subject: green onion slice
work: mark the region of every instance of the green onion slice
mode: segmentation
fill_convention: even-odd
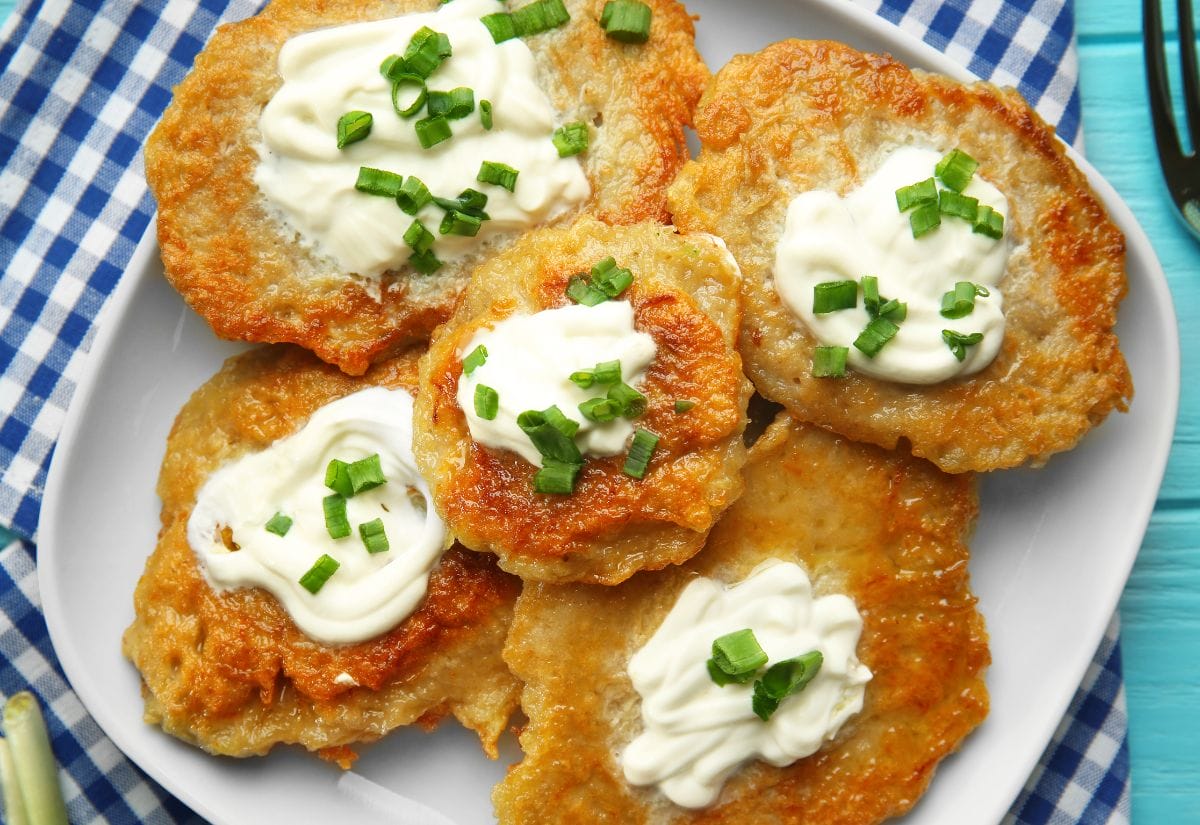
[[[373,195],[395,198],[400,191],[404,180],[403,176],[389,171],[366,167],[360,167],[355,185],[356,190]]]
[[[498,412],[498,391],[484,384],[478,384],[475,389],[474,398],[474,408],[477,415],[484,420],[494,420]]]
[[[300,578],[299,583],[312,594],[317,594],[340,566],[339,562],[324,553],[305,574]]]
[[[453,134],[448,120],[443,114],[425,118],[416,122],[415,129],[419,142],[423,148],[428,149],[451,138]]]
[[[435,240],[435,236],[424,225],[419,219],[414,219],[402,238],[414,253],[421,254],[428,252]]]
[[[429,94],[424,80],[420,75],[404,73],[398,75],[392,80],[391,91],[391,100],[394,111],[401,117],[408,118],[417,114],[426,103]],[[412,91],[412,98],[406,105],[401,102],[400,94],[407,89]]]
[[[353,495],[379,487],[387,481],[382,471],[380,455],[377,453],[347,465],[347,472],[351,486]]]
[[[598,363],[595,367],[589,370],[582,370],[572,373],[569,378],[574,383],[582,389],[587,389],[596,384],[603,385],[611,385],[621,381],[621,365],[619,360]]]
[[[639,428],[635,431],[633,440],[622,469],[623,473],[637,479],[642,479],[646,472],[654,451],[660,439],[658,435],[647,430]]]
[[[447,92],[439,91],[429,91],[428,108],[430,116],[443,115],[450,119],[460,119],[468,116],[475,110],[474,94],[473,90],[467,87],[458,87]]]
[[[407,68],[401,56],[396,54],[392,54],[385,58],[380,64],[379,71],[384,78],[390,81],[403,74],[407,73]]]
[[[766,693],[762,686],[761,680],[757,680],[754,685],[754,690],[752,696],[751,704],[753,712],[764,722],[768,721],[778,708],[780,700]]]
[[[266,530],[283,538],[288,532],[293,524],[293,519],[289,517],[281,512],[277,512],[265,525]]]
[[[569,21],[570,16],[561,0],[539,0],[511,13],[495,13],[484,16],[481,21],[488,29],[497,44],[518,36],[522,37],[543,32],[559,26]]]
[[[492,36],[495,43],[500,43],[517,37],[516,23],[512,14],[505,12],[500,12],[484,16],[481,20]]]
[[[408,258],[408,263],[417,273],[429,275],[435,272],[442,266],[442,262],[435,255],[431,249],[423,253],[414,253]]]
[[[446,35],[436,32],[428,27],[424,26],[413,35],[403,57],[404,62],[408,71],[427,79],[451,53],[449,41]]]
[[[481,344],[475,348],[463,359],[462,366],[464,375],[469,375],[476,369],[486,363],[488,352],[485,346]]]
[[[588,306],[594,306],[608,300],[608,295],[591,285],[588,278],[583,275],[576,275],[571,278],[566,289],[566,295],[576,303]]]
[[[871,320],[863,331],[852,344],[870,358],[875,357],[885,344],[893,338],[900,328],[889,319],[881,316]]]
[[[912,234],[915,239],[923,236],[939,226],[941,221],[938,203],[927,203],[915,208],[909,217]]]
[[[457,209],[446,212],[439,227],[440,234],[449,234],[472,237],[478,234],[482,224],[482,219]]]
[[[346,498],[339,494],[335,493],[323,498],[323,505],[326,527],[331,538],[336,539],[344,538],[350,535],[350,527],[346,512]]]
[[[486,130],[491,130],[493,127],[493,114],[491,101],[487,100],[481,100],[479,106],[482,126]]]
[[[560,157],[565,157],[577,155],[587,150],[589,143],[589,132],[587,124],[582,122],[573,122],[560,127],[553,133],[552,140]]]
[[[432,200],[432,195],[427,187],[420,179],[410,175],[403,182],[395,197],[398,206],[407,214],[414,215]]]
[[[941,213],[952,216],[962,218],[974,224],[977,217],[979,203],[978,199],[948,190],[943,190],[939,193],[938,208]]]
[[[1000,239],[1004,232],[1004,216],[988,205],[980,204],[973,226],[973,233],[982,234],[993,239]]]
[[[825,378],[841,378],[846,376],[848,348],[841,346],[818,346],[813,350],[812,369],[811,373],[814,377]]]
[[[623,382],[619,382],[609,388],[607,398],[615,404],[619,415],[628,419],[638,418],[644,414],[648,403],[646,397],[634,388]]]
[[[813,310],[814,314],[822,314],[840,310],[854,308],[857,304],[858,284],[852,280],[820,283],[814,286],[814,293]]]
[[[353,490],[349,475],[349,464],[339,459],[332,459],[327,466],[324,482],[325,486],[342,496],[347,498],[353,496]]]
[[[744,683],[768,661],[768,656],[757,641],[752,629],[747,628],[718,637],[712,644],[712,663],[722,672],[736,681]]]
[[[580,412],[586,419],[598,423],[605,423],[615,420],[618,416],[617,406],[606,398],[599,397],[586,400],[578,405]]]
[[[514,192],[519,173],[517,169],[502,163],[484,160],[476,177],[479,182],[497,185],[511,192]]]
[[[582,463],[565,463],[547,459],[533,477],[533,487],[535,492],[553,494],[569,494],[573,493],[577,477],[582,467]]]
[[[936,203],[938,198],[937,188],[933,177],[896,190],[895,195],[899,212],[905,212],[912,208],[929,203]]]
[[[941,331],[943,339],[957,360],[961,362],[965,359],[967,347],[977,345],[983,341],[983,333],[977,333],[966,334],[946,329]]]
[[[373,554],[388,551],[390,546],[385,530],[384,524],[381,518],[377,518],[371,521],[360,524],[358,528],[360,537],[369,553]]]
[[[548,417],[545,412],[529,410],[517,416],[517,424],[530,439],[544,459],[565,464],[582,464],[582,456],[571,435],[568,435],[554,423],[558,418],[552,415]]]
[[[695,406],[696,402],[692,400],[684,399],[679,399],[674,402],[674,412],[677,414],[682,414],[688,412]]]
[[[823,664],[823,655],[820,651],[814,650],[793,658],[778,662],[770,666],[761,678],[763,693],[780,700],[800,692],[816,677]]]
[[[954,289],[942,294],[940,314],[949,319],[960,319],[973,312],[977,290],[976,285],[970,282],[959,281],[955,284]]]
[[[954,149],[948,154],[936,165],[935,173],[945,186],[955,192],[962,192],[970,182],[979,165],[977,161],[958,149]]]
[[[644,43],[648,40],[651,26],[652,12],[649,6],[637,0],[610,0],[604,6],[600,22],[608,37],[626,43]]]
[[[337,122],[336,132],[337,148],[342,149],[349,145],[365,139],[370,133],[374,117],[369,112],[361,111],[351,111],[342,115]]]
[[[547,423],[548,423],[569,438],[573,438],[578,431],[580,424],[574,420],[567,417],[562,412],[556,405],[552,405],[541,412]]]
[[[591,268],[590,277],[592,285],[611,299],[617,299],[632,284],[633,278],[631,271],[617,265],[614,258],[610,256],[599,262]]]

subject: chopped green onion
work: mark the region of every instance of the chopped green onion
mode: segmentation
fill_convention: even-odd
[[[938,203],[926,203],[916,208],[909,217],[912,234],[915,239],[921,237],[939,226],[941,221]]]
[[[1004,216],[989,206],[980,204],[973,226],[973,232],[998,240],[1003,236],[1004,228]]]
[[[652,432],[640,428],[635,431],[633,440],[622,469],[623,473],[637,479],[643,479],[660,437]]]
[[[857,304],[858,284],[852,280],[833,282],[823,282],[814,286],[813,313],[822,314],[840,310],[854,308]]]
[[[361,111],[352,111],[344,114],[338,119],[336,130],[337,149],[342,149],[349,145],[365,139],[370,133],[374,117],[369,112]]]
[[[767,663],[768,656],[756,639],[752,629],[746,628],[717,638],[712,644],[712,662],[716,668],[736,682],[743,683],[749,680],[757,670]]]
[[[582,415],[589,420],[598,423],[605,423],[615,420],[618,416],[617,406],[606,398],[598,397],[589,399],[579,404],[578,407]]]
[[[488,352],[485,346],[481,344],[475,348],[463,359],[462,366],[464,375],[469,375],[476,369],[486,363]]]
[[[721,670],[714,660],[711,658],[706,661],[706,668],[712,681],[719,686],[722,687],[732,683],[743,683],[753,677],[753,673],[739,680],[732,677]]]
[[[903,212],[920,205],[931,203],[936,203],[938,196],[936,184],[933,177],[896,190],[895,194],[898,210]]]
[[[608,300],[608,296],[590,284],[588,278],[583,275],[576,275],[571,278],[566,289],[566,295],[575,302],[587,306],[594,306]]]
[[[573,494],[576,479],[582,467],[582,463],[565,463],[546,459],[532,480],[535,492],[553,494]]]
[[[442,262],[438,259],[432,250],[429,250],[424,253],[413,253],[408,260],[408,264],[416,271],[421,274],[431,274],[436,271],[442,266]]]
[[[970,182],[979,164],[972,157],[955,148],[936,165],[935,173],[944,185],[955,192],[962,192]]]
[[[633,278],[631,270],[617,266],[614,258],[610,256],[604,259],[593,266],[590,272],[590,279],[593,286],[598,289],[611,299],[616,299],[632,284]]]
[[[288,532],[293,524],[293,519],[289,517],[281,512],[277,512],[265,525],[266,530],[283,538]]]
[[[424,26],[413,35],[403,57],[405,63],[409,71],[427,79],[450,54],[449,39],[444,35]]]
[[[652,12],[649,6],[636,0],[609,0],[604,7],[600,22],[608,37],[626,43],[644,43],[648,40],[651,24]]]
[[[966,353],[966,347],[979,344],[983,339],[983,333],[977,333],[965,334],[946,329],[941,331],[943,339],[957,360],[961,362],[965,359]]]
[[[589,145],[589,132],[587,124],[582,122],[574,122],[559,127],[552,136],[552,141],[560,157],[566,157],[576,155],[586,151]]]
[[[435,236],[427,229],[419,219],[415,219],[403,235],[403,239],[414,253],[422,254],[430,250],[435,240]]]
[[[305,574],[300,578],[299,583],[312,594],[317,594],[340,566],[339,562],[324,553]]]
[[[848,352],[848,348],[840,346],[818,346],[813,350],[812,368],[811,373],[814,377],[825,378],[845,378]]]
[[[440,234],[449,234],[472,237],[478,234],[482,224],[482,219],[473,215],[457,210],[453,210],[445,213],[439,228]]]
[[[565,464],[582,464],[582,456],[571,435],[565,433],[550,420],[544,412],[529,410],[518,415],[517,424],[530,439],[544,459]]]
[[[959,194],[949,190],[942,190],[939,194],[938,208],[940,213],[965,219],[973,224],[977,216],[979,202],[976,198]]]
[[[864,307],[867,311],[870,317],[876,317],[880,306],[883,301],[878,290],[878,277],[867,275],[860,278],[860,283],[863,293]]]
[[[465,118],[473,112],[475,107],[473,90],[467,87],[458,87],[447,92],[437,91],[429,91],[428,108],[430,116],[443,115],[450,119],[458,119]]]
[[[498,412],[498,391],[484,384],[476,384],[474,396],[474,406],[476,414],[483,420],[494,420]]]
[[[4,791],[6,815],[5,820],[11,825],[19,825],[21,820],[10,814],[18,810],[31,825],[68,825],[68,817],[58,776],[57,766],[43,715],[37,700],[30,691],[20,691],[10,697],[3,707],[3,728],[5,733],[11,771],[6,769]],[[9,773],[15,774],[15,783],[7,782]],[[19,798],[19,806],[14,804],[14,797]]]
[[[389,171],[360,166],[355,186],[356,190],[369,194],[393,198],[397,196],[404,181],[403,176]]]
[[[779,700],[800,692],[816,677],[823,664],[823,655],[820,651],[814,650],[805,654],[772,664],[761,678],[763,692]]]
[[[432,196],[428,188],[420,179],[410,175],[404,181],[400,189],[395,196],[397,203],[401,210],[410,215],[414,215],[432,200]]]
[[[344,538],[350,535],[350,527],[346,512],[346,498],[339,494],[335,493],[323,498],[323,505],[326,527],[331,538],[336,539]]]
[[[404,62],[402,57],[396,54],[392,54],[385,58],[381,63],[379,69],[382,76],[389,81],[393,81],[400,75],[407,73],[407,67]]]
[[[517,37],[516,23],[512,14],[504,12],[485,15],[481,21],[489,31],[495,43],[500,43]]]
[[[482,220],[488,220],[490,216],[482,209],[488,203],[488,197],[485,193],[468,187],[453,199],[437,197],[432,198],[433,202],[448,212],[457,211]]]
[[[753,712],[764,722],[768,721],[777,709],[781,700],[766,693],[762,685],[761,679],[755,682],[752,696],[751,705]]]
[[[539,0],[511,13],[495,13],[484,16],[481,21],[488,29],[497,44],[518,36],[522,37],[543,32],[561,25],[569,20],[570,16],[561,0]]]
[[[878,316],[899,323],[905,320],[907,316],[907,303],[901,302],[897,299],[891,299],[880,305],[878,312]]]
[[[498,185],[511,192],[514,192],[519,170],[502,163],[484,160],[477,175],[477,180],[483,183]]]
[[[347,472],[351,486],[353,495],[373,489],[387,483],[382,471],[380,455],[377,453],[352,463],[347,468]]]
[[[580,425],[576,421],[565,416],[556,404],[549,407],[541,412],[547,422],[569,438],[573,438],[578,431]]]
[[[354,493],[349,473],[349,463],[338,459],[332,459],[327,466],[324,482],[325,486],[344,497],[351,497]]]
[[[960,282],[955,283],[954,289],[942,294],[940,314],[944,317],[951,319],[959,319],[973,312],[977,290],[976,285],[970,282]]]
[[[488,100],[481,100],[479,106],[482,126],[486,130],[491,130],[493,127],[493,118],[492,103]]]
[[[863,331],[852,344],[869,357],[875,357],[885,344],[893,338],[900,328],[896,324],[884,317],[878,317],[871,320]]]
[[[392,79],[391,92],[391,100],[395,113],[404,119],[416,115],[426,103],[429,93],[424,80],[421,76],[416,74],[402,73]],[[406,105],[402,105],[400,101],[400,93],[406,87],[416,87],[413,99]]]
[[[582,389],[587,389],[595,384],[606,385],[614,384],[621,381],[621,365],[619,360],[598,363],[593,369],[574,372],[569,376],[570,380]]]
[[[423,148],[428,149],[451,138],[453,134],[447,118],[443,115],[424,118],[416,122],[415,128],[418,139]]]
[[[682,414],[688,412],[694,407],[696,402],[691,400],[682,399],[674,401],[674,412],[677,414]]]
[[[646,412],[647,400],[645,396],[624,382],[620,382],[609,388],[607,398],[615,404],[619,415],[628,419],[638,418]]]
[[[373,554],[388,551],[390,546],[385,530],[384,524],[381,518],[377,518],[371,521],[360,524],[358,528],[360,537],[369,553]]]

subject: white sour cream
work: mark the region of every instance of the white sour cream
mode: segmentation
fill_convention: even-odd
[[[652,336],[635,330],[633,306],[627,301],[607,301],[592,307],[572,305],[506,318],[492,328],[478,331],[459,353],[463,358],[481,344],[488,352],[487,362],[459,379],[457,400],[466,417],[472,439],[484,446],[516,452],[533,465],[541,466],[542,456],[517,423],[517,417],[527,410],[543,410],[553,405],[581,425],[574,439],[581,453],[607,457],[621,452],[634,429],[633,422],[621,418],[601,425],[587,420],[577,406],[590,398],[604,396],[608,387],[595,386],[584,391],[568,379],[574,371],[593,369],[600,362],[620,360],[623,382],[638,389],[657,350]],[[474,403],[476,387],[481,384],[498,391],[499,407],[495,420],[485,420],[476,414]]]
[[[1010,250],[1007,199],[977,173],[963,193],[993,208],[1005,218],[1005,236],[998,241],[973,232],[968,221],[943,215],[940,227],[914,240],[907,213],[898,212],[895,197],[896,189],[930,178],[942,154],[933,150],[905,147],[895,150],[874,174],[844,198],[825,190],[802,193],[791,201],[775,257],[774,286],[786,306],[806,324],[822,345],[849,347],[848,364],[855,370],[876,378],[914,384],[931,384],[980,371],[994,359],[1002,344],[1005,322],[999,288]],[[852,344],[870,320],[860,294],[857,308],[816,315],[813,311],[814,286],[825,281],[859,280],[866,275],[876,275],[882,297],[908,303],[907,318],[899,324],[899,332],[871,359]],[[968,281],[988,288],[990,296],[976,298],[973,313],[954,321],[940,315],[942,295],[958,281]],[[959,363],[941,336],[945,328],[964,334],[983,333],[983,342],[966,348],[966,358]]]
[[[817,751],[863,704],[864,686],[872,674],[855,656],[863,622],[853,602],[843,594],[814,598],[807,574],[796,564],[775,560],[761,565],[744,581],[731,587],[709,578],[697,578],[686,587],[654,635],[631,659],[627,671],[642,700],[643,732],[620,754],[625,777],[633,785],[655,784],[674,803],[692,809],[712,804],[729,776],[745,761],[755,757],[782,767]],[[753,684],[717,686],[705,668],[715,638],[746,628],[752,629],[771,664],[819,649],[825,660],[816,677],[799,693],[784,699],[767,723],[752,712]]]
[[[209,583],[217,590],[260,586],[276,597],[305,634],[322,643],[349,643],[369,639],[391,629],[411,613],[425,594],[429,574],[445,547],[446,529],[434,512],[428,487],[417,470],[412,451],[412,398],[406,391],[373,387],[331,402],[314,413],[302,429],[261,451],[240,457],[212,474],[201,489],[187,527],[188,540]],[[351,536],[333,540],[326,529],[322,500],[333,491],[324,486],[325,469],[332,458],[351,462],[378,453],[387,483],[346,500]],[[300,585],[299,580],[324,553],[342,565],[315,595]],[[369,554],[358,533],[358,525],[381,517],[391,549]],[[294,519],[283,538],[264,528],[277,512]],[[230,550],[222,540],[222,529],[228,527],[238,550]]]
[[[369,277],[403,266],[411,253],[402,236],[413,220],[392,199],[360,193],[353,188],[361,166],[418,176],[435,195],[452,199],[469,186],[489,196],[486,210],[491,218],[474,238],[437,233],[444,210],[431,203],[417,215],[437,239],[432,249],[443,262],[466,254],[489,238],[549,221],[588,198],[591,190],[577,157],[559,158],[551,139],[557,116],[547,96],[536,83],[534,55],[519,37],[497,45],[479,18],[502,9],[494,0],[456,0],[432,12],[318,30],[291,38],[280,51],[278,68],[284,83],[261,113],[262,144],[254,180],[270,203],[302,238],[350,272]],[[464,86],[474,90],[476,110],[465,118],[450,121],[454,137],[429,149],[420,147],[413,124],[427,113],[404,120],[393,111],[389,84],[378,68],[388,55],[403,54],[413,34],[424,25],[448,36],[454,53],[428,79],[428,89],[445,91]],[[335,143],[338,118],[350,111],[367,111],[374,117],[370,136],[339,151]],[[504,163],[520,171],[514,193],[475,180],[483,160]],[[488,99],[493,105],[493,130],[482,128],[479,101]]]

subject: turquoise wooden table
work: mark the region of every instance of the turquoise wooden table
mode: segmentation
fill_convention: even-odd
[[[1167,273],[1182,325],[1183,383],[1180,417],[1166,477],[1141,553],[1121,603],[1126,682],[1128,691],[1133,767],[1134,821],[1145,825],[1200,823],[1200,716],[1200,526],[1200,388],[1195,383],[1200,345],[1200,325],[1188,324],[1189,308],[1200,302],[1200,247],[1174,218],[1156,163],[1147,107],[1140,34],[1140,5],[1134,0],[1076,0],[1086,154],[1128,202],[1149,235]],[[8,18],[14,0],[0,0],[0,22]]]

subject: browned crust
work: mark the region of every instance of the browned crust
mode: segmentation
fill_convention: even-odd
[[[428,334],[449,314],[479,255],[445,265],[435,276],[416,276],[406,272],[384,274],[382,299],[378,302],[354,279],[299,244],[266,211],[254,181],[259,112],[281,84],[275,69],[279,47],[291,36],[317,28],[437,8],[437,0],[391,0],[366,5],[350,0],[275,0],[258,16],[220,28],[182,84],[146,146],[146,176],[158,202],[158,232],[167,278],[221,337],[251,341],[297,343],[353,375]],[[604,0],[567,0],[573,20],[559,29],[529,38],[544,88],[565,120],[594,123],[591,148],[582,160],[594,194],[582,209],[614,224],[666,219],[665,189],[687,156],[683,133],[708,74],[694,47],[693,21],[675,0],[648,0],[654,11],[653,35],[645,46],[627,46],[607,38],[597,22]],[[410,291],[411,278],[421,278],[420,288]]]
[[[125,633],[123,649],[142,674],[147,721],[215,753],[240,756],[265,753],[273,744],[298,742],[345,765],[352,756],[342,745],[374,740],[394,727],[415,722],[429,727],[450,713],[479,734],[485,750],[494,757],[496,741],[516,703],[517,685],[498,655],[520,584],[485,558],[456,547],[449,549],[430,577],[428,595],[413,614],[389,632],[366,642],[336,646],[318,643],[302,634],[276,599],[259,588],[216,593],[201,576],[186,536],[186,525],[200,487],[211,473],[227,462],[295,432],[319,406],[371,384],[415,389],[417,352],[378,365],[364,379],[352,379],[295,347],[256,350],[229,360],[219,373],[195,393],[180,413],[170,435],[158,489],[162,502],[162,532],[134,594],[136,620]],[[362,687],[338,684],[335,679],[346,672]]]
[[[823,825],[867,825],[907,811],[924,792],[938,763],[986,716],[988,702],[983,674],[989,662],[985,627],[969,588],[966,539],[979,506],[972,476],[947,476],[926,462],[845,440],[782,416],[752,450],[745,472],[747,490],[713,531],[704,552],[677,568],[639,575],[615,588],[529,584],[519,599],[504,658],[525,683],[521,704],[530,721],[519,737],[526,756],[494,791],[493,798],[501,823],[819,823]],[[674,806],[654,788],[636,788],[625,782],[618,760],[621,750],[641,731],[640,702],[626,674],[627,659],[652,635],[688,580],[699,574],[730,582],[742,580],[760,563],[772,557],[800,563],[811,573],[816,594],[843,592],[853,597],[865,621],[858,654],[874,674],[867,686],[864,708],[817,754],[780,769],[755,761],[734,774],[712,807],[693,811]]]
[[[713,80],[696,113],[703,154],[685,168],[669,193],[674,220],[684,230],[711,231],[724,237],[744,270],[746,313],[739,346],[757,389],[798,416],[859,440],[892,447],[907,439],[915,453],[954,473],[1042,463],[1052,454],[1070,448],[1113,409],[1124,410],[1132,393],[1131,379],[1113,331],[1118,305],[1125,293],[1124,238],[1052,132],[1015,92],[980,83],[965,85],[909,69],[889,57],[859,53],[843,45],[824,41],[786,41],[732,61]],[[1010,229],[1017,242],[1002,287],[1008,327],[1001,353],[991,365],[974,376],[929,387],[904,386],[852,373],[846,380],[815,379],[809,374],[814,340],[770,286],[776,245],[790,198],[809,189],[851,190],[873,171],[888,150],[907,143],[931,145],[942,152],[958,146],[981,162],[980,172],[1008,196]]]
[[[531,234],[478,270],[454,317],[438,331],[421,366],[421,392],[417,398],[414,448],[421,468],[430,482],[436,505],[459,540],[472,549],[499,554],[501,566],[530,580],[618,583],[639,569],[655,569],[693,556],[721,512],[741,493],[739,470],[746,457],[741,440],[750,389],[732,340],[740,314],[737,271],[721,248],[707,237],[682,237],[658,223],[615,228],[585,218],[569,229],[548,229]],[[563,292],[570,277],[610,255],[633,272],[634,283],[625,296],[634,306],[635,326],[653,337],[659,351],[642,388],[649,401],[648,411],[636,424],[661,436],[646,478],[639,481],[622,474],[624,455],[587,461],[572,496],[533,493],[532,478],[537,469],[515,453],[482,448],[471,440],[455,395],[462,368],[458,352],[478,330],[517,312],[532,312],[569,303]],[[692,399],[696,406],[683,416],[674,413],[675,399]]]

